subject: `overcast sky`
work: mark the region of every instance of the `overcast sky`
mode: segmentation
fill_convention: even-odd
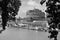
[[[22,17],[26,17],[26,11],[32,9],[37,8],[43,11],[45,10],[45,2],[44,5],[41,6],[40,3],[41,0],[21,0],[22,5],[19,10],[18,14],[18,18],[19,16]]]

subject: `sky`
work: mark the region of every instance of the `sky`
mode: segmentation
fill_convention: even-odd
[[[29,10],[36,8],[42,10],[44,13],[44,11],[46,8],[45,4],[46,6],[45,2],[43,5],[40,5],[40,1],[42,0],[21,0],[22,5],[21,5],[19,9],[18,14],[16,17],[22,17],[22,18],[26,17],[26,12]]]

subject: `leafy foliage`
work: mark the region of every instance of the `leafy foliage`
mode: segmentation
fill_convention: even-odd
[[[47,18],[50,18],[50,20],[52,22],[48,23],[50,26],[51,27],[51,23],[52,25],[55,24],[54,28],[57,28],[57,24],[60,23],[60,19],[59,19],[60,18],[60,12],[57,11],[60,10],[60,8],[59,8],[60,5],[59,4],[57,4],[57,2],[60,3],[60,1],[59,0],[48,0],[48,2],[46,3],[47,4],[46,6],[47,6],[47,9],[46,12],[50,15],[47,16]],[[52,23],[54,23],[52,24]],[[52,19],[52,20],[51,20]],[[53,27],[52,28],[53,28]]]
[[[21,1],[19,0],[10,0],[10,3],[8,5],[8,12],[10,12],[10,16],[14,16],[14,17],[18,14],[19,8],[21,5]]]
[[[10,17],[12,21],[12,19],[15,20],[15,16],[18,14],[19,8],[21,5],[21,1],[19,0],[3,0],[0,2],[0,6],[2,11],[1,17],[2,15],[2,25],[4,30],[8,20],[10,20]]]

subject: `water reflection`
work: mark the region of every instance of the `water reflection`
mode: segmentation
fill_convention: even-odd
[[[48,37],[48,33],[42,32],[37,32],[32,30],[22,29],[18,30],[14,29],[9,29],[5,30],[1,35],[0,33],[0,40],[48,40],[47,35]],[[4,37],[4,38],[3,39],[3,37]]]

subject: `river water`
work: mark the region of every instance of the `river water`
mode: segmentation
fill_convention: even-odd
[[[16,28],[8,28],[0,34],[0,40],[49,40],[48,37],[49,34],[46,32],[40,32],[39,30],[39,32],[31,30],[24,29],[18,28],[20,29]],[[59,38],[59,37],[58,36],[58,38]]]

